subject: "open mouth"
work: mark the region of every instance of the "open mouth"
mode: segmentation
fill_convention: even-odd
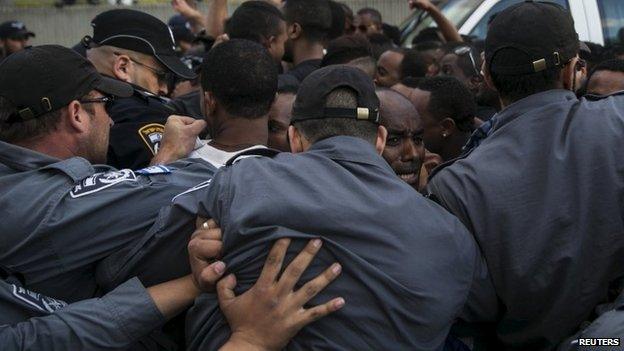
[[[397,173],[398,176],[404,181],[410,184],[412,184],[418,181],[419,173],[413,172],[413,171],[409,173]]]

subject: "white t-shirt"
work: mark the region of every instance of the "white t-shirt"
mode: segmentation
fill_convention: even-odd
[[[241,150],[233,152],[226,152],[209,145],[210,140],[197,140],[196,144],[194,149],[189,156],[189,158],[200,158],[212,164],[217,168],[223,167],[226,163],[229,160],[236,155],[249,150],[258,149],[266,149],[267,147],[263,145],[257,145]]]

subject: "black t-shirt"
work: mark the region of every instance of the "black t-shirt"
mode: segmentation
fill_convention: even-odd
[[[294,76],[300,83],[310,74],[321,67],[322,59],[314,59],[310,60],[307,60],[300,63],[284,74],[287,75]]]
[[[164,130],[164,126],[168,117],[173,114],[179,114],[175,107],[171,106],[168,100],[135,87],[134,94],[130,97],[116,99],[108,112],[115,124],[111,127],[108,154],[108,164],[119,169],[127,168],[135,170],[147,167],[152,158],[158,151]]]

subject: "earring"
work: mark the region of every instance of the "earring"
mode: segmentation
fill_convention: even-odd
[[[447,136],[446,132],[445,134],[444,132],[442,135],[443,138],[446,138]]]

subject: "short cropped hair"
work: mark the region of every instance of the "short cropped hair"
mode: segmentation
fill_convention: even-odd
[[[326,118],[324,119],[316,119],[296,121],[293,124],[303,135],[310,143],[315,143],[324,139],[336,136],[350,136],[360,138],[374,145],[375,145],[377,136],[377,125],[369,121],[341,118]],[[357,108],[357,96],[355,91],[350,88],[345,88],[341,87],[334,90],[327,95],[325,107],[350,108]]]
[[[272,36],[277,37],[281,31],[280,24],[285,21],[281,12],[274,6],[264,1],[259,1],[253,0],[242,3],[234,12],[230,18],[226,26],[226,33],[233,39],[245,39],[257,42],[262,43],[263,39],[267,39]]]
[[[458,129],[465,132],[470,132],[474,129],[474,125],[473,121],[476,114],[476,103],[473,95],[470,90],[455,77],[447,76],[438,76],[423,79],[419,84],[418,88],[431,93],[428,109],[432,116],[438,120],[442,120],[449,117],[453,119]]]
[[[288,24],[298,23],[302,28],[302,37],[312,42],[323,42],[328,36],[331,30],[332,24],[332,11],[328,0],[287,0],[283,8],[284,16]]]
[[[412,77],[416,78],[423,77],[426,75],[428,68],[426,59],[424,54],[413,49],[409,49],[405,51],[405,54],[400,66],[400,71],[401,79]]]
[[[274,61],[265,48],[259,44],[248,40],[232,39],[216,46],[209,51],[201,66],[201,83],[203,91],[210,91],[227,112],[238,117],[251,118],[262,117],[268,113],[277,91],[278,79],[277,68]]]
[[[356,13],[359,15],[369,15],[375,24],[382,24],[382,16],[380,12],[373,8],[367,7],[361,9]]]

